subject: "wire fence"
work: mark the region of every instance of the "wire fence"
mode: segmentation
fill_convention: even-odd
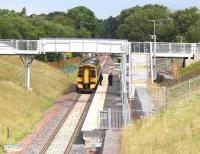
[[[168,88],[167,95],[167,102],[173,105],[174,104],[178,104],[176,103],[181,102],[186,100],[197,94],[198,94],[198,93],[200,89],[200,76],[196,77],[192,79],[188,80],[177,85],[170,88]]]

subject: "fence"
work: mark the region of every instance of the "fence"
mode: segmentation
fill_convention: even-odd
[[[113,109],[107,109],[109,110],[101,111],[100,112],[100,118],[99,125],[99,129],[104,129],[119,130],[123,125],[122,111],[121,110]]]
[[[166,96],[167,92],[165,91],[168,90],[164,87],[149,86],[146,90],[146,88],[136,88],[134,99],[130,100],[131,110],[131,115],[132,119],[137,119],[143,116],[148,115],[152,115],[156,113],[166,106],[167,102]]]
[[[197,95],[197,91],[200,90],[200,76],[199,76],[181,83],[168,89],[167,97],[168,101],[168,103],[172,104],[172,105],[179,102],[189,99],[190,97],[195,95],[196,93]]]

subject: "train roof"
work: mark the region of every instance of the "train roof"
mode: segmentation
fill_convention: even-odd
[[[80,64],[84,65],[85,64],[92,64],[97,66],[100,62],[99,59],[98,59],[94,57],[92,58],[90,58],[82,61]]]

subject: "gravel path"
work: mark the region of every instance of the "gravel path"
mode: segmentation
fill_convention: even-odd
[[[22,154],[35,154],[39,153],[39,152],[48,139],[52,133],[54,129],[55,129],[59,122],[67,111],[69,107],[73,102],[75,99],[77,95],[77,94],[73,92],[73,93],[66,95],[65,95],[60,99],[54,103],[54,104],[45,114],[42,120],[39,122],[30,135],[26,136],[28,137],[24,139],[21,144],[22,147],[22,151],[18,152],[15,152],[15,154],[19,153]],[[8,154],[14,154],[14,152],[12,152]]]
[[[90,97],[90,95],[88,94],[83,94],[79,99],[70,113],[62,126],[57,134],[49,147],[46,152],[46,154],[62,154],[64,153],[76,127],[87,103]]]

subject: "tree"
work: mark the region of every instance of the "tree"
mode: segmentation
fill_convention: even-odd
[[[198,11],[199,10],[195,7],[191,8],[188,9],[187,7],[185,10],[181,10],[174,12],[172,16],[174,20],[177,32],[180,34],[185,34],[190,27],[191,26],[195,24],[200,18]]]
[[[105,29],[105,36],[108,38],[116,38],[116,32],[117,26],[117,22],[116,18],[115,18],[111,16],[109,18],[103,21],[103,22]]]
[[[157,24],[160,20],[165,20],[169,18],[170,16],[170,14],[169,9],[161,5],[146,5],[142,7],[137,6],[123,11],[122,12],[118,18],[118,22],[117,35],[119,38],[129,39],[131,41],[149,41],[150,39],[149,35],[153,34],[153,24],[147,21],[150,20],[156,20]],[[171,28],[169,24],[168,26],[163,26],[163,30],[165,28],[172,29],[172,26]],[[159,32],[158,30],[156,34],[159,36],[161,34],[157,33]],[[161,24],[160,24],[157,26],[161,26]]]
[[[190,27],[187,32],[185,36],[186,36],[187,40],[190,42],[200,42],[200,20],[198,21],[193,25],[191,26]]]
[[[75,24],[75,28],[82,31],[81,29],[87,29],[85,30],[91,32],[91,36],[93,37],[95,36],[95,32],[97,20],[93,12],[87,8],[83,6],[78,6],[80,7],[76,7],[72,9],[71,9],[67,12],[67,16],[73,20],[74,20]]]

